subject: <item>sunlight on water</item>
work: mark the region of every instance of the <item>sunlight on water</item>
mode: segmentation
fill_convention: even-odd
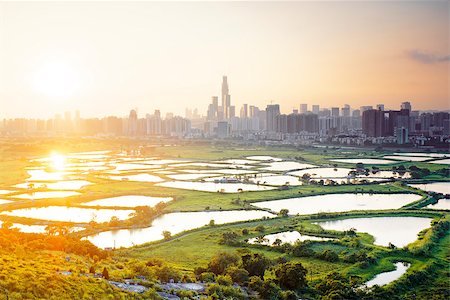
[[[59,171],[63,171],[65,167],[66,161],[66,157],[60,154],[54,153],[51,156],[50,164],[53,169]]]

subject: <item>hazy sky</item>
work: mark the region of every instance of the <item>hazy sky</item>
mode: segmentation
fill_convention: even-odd
[[[222,75],[228,75],[232,105],[237,105],[237,113],[244,102],[263,108],[272,101],[281,104],[284,113],[299,107],[299,103],[318,104],[329,107],[349,104],[353,107],[383,103],[389,108],[398,108],[401,101],[410,100],[416,109],[449,109],[449,40],[449,1],[348,2],[334,1],[330,2],[97,2],[53,2],[0,2],[0,117],[46,117],[69,110],[80,109],[82,116],[127,115],[130,109],[137,108],[141,116],[156,109],[183,114],[186,107],[196,108],[204,114],[212,95],[219,95]]]

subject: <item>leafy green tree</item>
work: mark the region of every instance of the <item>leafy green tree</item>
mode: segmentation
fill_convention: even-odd
[[[249,275],[248,271],[242,268],[240,268],[236,266],[231,266],[226,269],[226,274],[230,276],[232,278],[233,282],[235,282],[241,285],[243,285],[247,283],[249,279]]]
[[[164,240],[169,240],[171,237],[171,232],[169,231],[163,231],[162,233]]]
[[[262,278],[264,277],[265,270],[271,266],[271,261],[262,254],[256,253],[252,254],[247,254],[242,256],[242,265],[245,270],[247,270],[250,276],[258,276]]]
[[[287,217],[289,212],[289,210],[287,209],[281,209],[278,214],[278,216],[285,217]]]
[[[210,271],[217,275],[222,274],[224,274],[225,270],[229,267],[234,265],[238,265],[240,259],[238,255],[234,253],[228,252],[220,252],[213,256],[210,261],[209,266]]]
[[[307,284],[306,278],[307,270],[303,267],[301,263],[287,263],[279,265],[276,269],[275,273],[277,281],[281,287],[286,289],[293,290],[297,290],[306,286]]]

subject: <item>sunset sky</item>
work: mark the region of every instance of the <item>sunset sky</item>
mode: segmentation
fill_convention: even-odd
[[[82,116],[127,115],[130,109],[137,108],[141,116],[156,109],[183,114],[186,107],[197,108],[204,115],[212,95],[219,95],[222,75],[228,75],[232,105],[236,105],[238,111],[243,102],[264,107],[272,101],[281,105],[284,112],[289,112],[301,103],[316,104],[328,107],[349,104],[353,107],[383,103],[389,108],[397,109],[402,101],[411,101],[414,109],[450,109],[449,80],[450,53],[449,48],[449,1],[347,2],[335,1],[330,2],[113,2],[79,3],[0,2],[0,117],[35,117],[46,118],[68,110],[80,110]]]

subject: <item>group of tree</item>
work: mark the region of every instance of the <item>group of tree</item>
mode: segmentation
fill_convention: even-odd
[[[199,267],[195,268],[194,272],[198,280],[210,282],[207,292],[212,299],[223,299],[227,298],[238,299],[247,299],[249,294],[257,294],[260,299],[297,299],[297,294],[303,289],[307,287],[306,275],[308,271],[299,263],[293,263],[282,261],[274,261],[259,253],[252,253],[248,251],[241,251],[240,254],[233,252],[221,252],[212,257],[207,267]],[[271,272],[275,275],[276,279],[265,279],[266,272]]]

